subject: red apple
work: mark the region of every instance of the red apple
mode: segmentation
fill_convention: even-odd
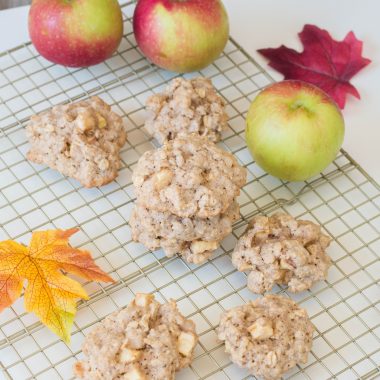
[[[136,40],[138,45],[147,58],[157,65],[168,70],[182,73],[199,70],[209,65],[221,54],[228,40],[229,30],[228,16],[222,2],[218,0],[138,0],[133,19],[133,24]]]
[[[303,181],[317,174],[327,167],[335,158],[342,144],[344,136],[344,121],[340,110],[330,96],[320,89],[310,84],[299,81],[288,80],[271,85],[262,91],[254,100],[248,112],[247,119],[246,139],[248,147],[257,163],[267,172],[279,178],[291,181]]]
[[[33,0],[29,14],[29,31],[31,39],[38,52],[49,61],[66,66],[75,67],[84,67],[97,64],[110,57],[119,45],[123,34],[123,24],[121,10],[117,0]]]

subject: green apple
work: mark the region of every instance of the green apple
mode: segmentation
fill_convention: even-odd
[[[303,181],[323,171],[335,158],[342,144],[344,136],[344,120],[340,110],[333,100],[326,93],[315,86],[301,81],[286,80],[269,86],[262,91],[253,101],[247,115],[246,141],[249,149],[257,164],[270,174],[281,179],[291,181]]]

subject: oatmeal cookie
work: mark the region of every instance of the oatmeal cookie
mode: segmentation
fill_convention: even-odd
[[[193,322],[184,318],[178,310],[174,300],[162,305],[157,302],[152,295],[144,294],[137,294],[135,299],[129,304],[127,308],[114,313],[106,318],[91,331],[86,338],[82,348],[85,359],[74,364],[74,373],[78,378],[86,380],[114,380],[118,379],[139,380],[174,380],[176,372],[190,365],[195,347],[198,340]]]
[[[77,179],[83,186],[88,187],[101,186],[110,182],[116,178],[120,164],[119,151],[126,141],[126,134],[121,117],[112,111],[109,105],[96,96],[89,99],[71,104],[55,106],[50,110],[31,117],[30,121],[26,128],[26,132],[31,146],[27,156],[30,161],[40,164],[44,164],[62,173],[63,175]]]
[[[270,290],[274,284],[287,284],[291,292],[300,292],[310,288],[315,282],[325,279],[332,261],[325,251],[332,239],[322,233],[320,226],[309,221],[295,220],[292,216],[284,214],[277,214],[271,217],[257,216],[251,221],[246,231],[239,240],[232,255],[232,262],[239,271],[250,271],[248,278],[248,288],[256,293],[263,293]]]
[[[201,77],[189,80],[182,78],[175,78],[166,89],[163,93],[152,95],[147,101],[146,105],[148,115],[145,126],[148,132],[161,144],[167,140],[174,139],[177,135],[182,134],[196,133],[209,139],[214,142],[218,142],[221,137],[221,133],[227,126],[227,115],[225,112],[225,102],[216,92],[210,79]]]
[[[294,301],[278,295],[267,295],[242,306],[236,307],[224,313],[217,331],[219,339],[225,342],[225,351],[231,355],[232,361],[240,366],[248,369],[254,376],[258,376],[268,380],[279,380],[283,374],[298,363],[306,363],[308,355],[311,349],[314,328],[305,310],[297,306]]]
[[[205,261],[212,255],[213,251],[219,247],[220,241],[224,239],[232,230],[232,225],[239,217],[239,205],[234,201],[224,214],[204,219],[198,218],[182,218],[166,212],[153,211],[138,205],[135,208],[130,219],[129,223],[131,227],[133,240],[141,242],[148,248],[152,250],[162,247],[169,258],[178,253],[187,261],[191,263],[199,264]]]
[[[246,182],[246,169],[240,166],[236,159],[231,153],[224,151],[205,138],[193,134],[185,137],[179,137],[164,144],[161,148],[146,152],[139,160],[132,177],[139,204],[151,210],[166,212],[185,218],[190,217],[208,218],[224,213],[238,195],[241,188]]]

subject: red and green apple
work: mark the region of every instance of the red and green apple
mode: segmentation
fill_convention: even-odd
[[[133,26],[136,39],[138,45],[147,58],[157,65],[168,70],[181,73],[199,70],[209,65],[221,54],[227,42],[229,33],[229,26],[228,17],[223,3],[219,0],[139,0],[135,9],[133,20]]]
[[[121,10],[117,0],[33,0],[29,14],[29,33],[32,41],[38,52],[49,61],[66,66],[75,67],[84,67],[97,64],[109,58],[119,46],[123,33],[123,24]]]
[[[302,181],[308,179],[324,170],[335,158],[342,144],[344,136],[344,120],[340,110],[330,96],[315,86],[301,81],[287,80],[268,86],[253,100],[247,115],[246,141],[249,149],[257,164],[273,176],[290,181]]]

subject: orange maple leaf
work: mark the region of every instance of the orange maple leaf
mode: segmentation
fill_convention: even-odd
[[[14,303],[21,295],[26,279],[28,283],[23,294],[26,311],[35,313],[45,325],[66,342],[70,342],[70,333],[76,312],[76,300],[81,299],[88,299],[87,293],[79,283],[65,275],[62,270],[88,280],[111,282],[114,281],[96,265],[89,252],[73,248],[69,245],[68,240],[79,229],[71,229],[66,231],[59,230],[41,231],[33,233],[29,247],[27,247],[11,240],[0,242],[0,312]]]

